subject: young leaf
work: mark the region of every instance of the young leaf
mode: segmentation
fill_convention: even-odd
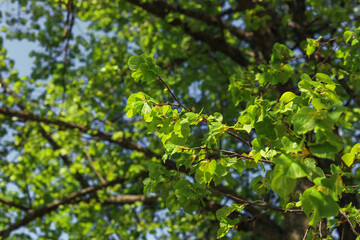
[[[343,37],[346,43],[348,43],[350,40],[352,36],[353,32],[349,31],[345,31],[343,35]]]

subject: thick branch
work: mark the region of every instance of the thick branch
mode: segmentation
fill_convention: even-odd
[[[39,122],[38,127],[39,125],[40,131],[40,132],[44,138],[48,141],[54,150],[58,150],[61,148],[53,139],[50,134],[46,132]],[[21,98],[14,92],[8,86],[4,81],[1,75],[0,76],[0,81],[1,85],[5,90],[6,92],[12,96],[17,99]],[[76,180],[80,183],[83,188],[88,187],[89,185],[85,178],[79,173],[77,172],[76,171],[75,176]],[[60,154],[60,156],[63,161],[68,167],[71,165],[71,161],[66,155]],[[19,108],[23,111],[25,111],[25,107],[23,105],[19,104],[18,103]]]
[[[50,134],[45,131],[43,127],[39,124],[41,134],[50,144],[54,150],[59,150],[60,148],[60,147],[53,139]],[[74,175],[76,180],[80,183],[83,188],[88,187],[89,185],[85,178],[78,172],[77,171]],[[65,165],[69,167],[71,165],[71,161],[68,157],[67,155],[60,154],[60,158],[62,159],[65,164]]]
[[[207,24],[207,25],[211,25],[216,26],[220,28],[224,28],[228,30],[239,39],[242,40],[249,42],[251,41],[251,37],[253,37],[253,33],[251,32],[247,32],[239,28],[235,27],[230,23],[222,20],[219,16],[213,16],[207,15],[201,12],[189,9],[185,9],[183,8],[179,5],[172,3],[164,2],[160,3],[164,5],[167,12],[177,12],[186,15],[187,17],[194,18],[203,22]],[[161,2],[159,1],[155,1],[151,3],[154,4],[158,4]],[[236,9],[240,11],[240,8]]]
[[[77,123],[63,121],[58,119],[50,119],[43,117],[41,117],[35,114],[28,113],[24,111],[18,110],[14,110],[4,107],[0,107],[0,114],[2,114],[11,117],[17,117],[25,121],[32,121],[49,124],[55,125],[61,128],[70,129],[76,129],[83,133],[87,134],[98,139],[111,142],[127,149],[138,151],[144,153],[146,157],[153,158],[162,159],[162,156],[152,151],[147,148],[143,147],[136,143],[126,139],[113,139],[112,135],[107,133],[102,132],[98,130],[95,130]],[[176,163],[172,161],[167,160],[164,165],[168,169],[177,169]],[[179,171],[185,173],[189,172],[184,167],[180,167]]]
[[[35,210],[33,210],[29,211],[27,215],[24,218],[17,222],[9,226],[7,229],[0,231],[0,237],[7,238],[11,232],[16,229],[27,224],[37,218],[39,218],[54,210],[56,210],[60,205],[69,203],[75,200],[78,198],[88,194],[94,193],[99,190],[103,189],[107,187],[122,183],[126,180],[124,179],[115,179],[117,180],[110,181],[104,184],[96,185],[97,186],[88,187],[83,189],[78,192],[73,193],[67,196],[60,200],[56,200],[46,205]],[[144,172],[140,174],[146,174]]]
[[[50,119],[43,117],[38,116],[38,115],[19,110],[14,110],[4,107],[0,107],[0,114],[2,114],[11,117],[16,117],[20,118],[25,121],[32,121],[49,124],[55,125],[61,128],[72,129],[76,129],[83,133],[87,134],[96,138],[118,144],[124,147],[132,150],[136,150],[142,152],[149,157],[154,157],[161,158],[161,156],[133,142],[124,139],[120,139],[114,140],[110,134],[105,133],[98,130],[94,130],[88,127],[76,123],[64,121],[57,119]]]
[[[249,65],[249,61],[244,57],[242,52],[238,48],[233,46],[220,37],[200,31],[195,31],[190,28],[188,23],[178,18],[168,23],[174,26],[181,26],[184,30],[184,32],[191,36],[194,40],[203,42],[209,45],[212,50],[221,52],[229,57],[233,60],[238,63],[242,66],[246,67]],[[146,11],[155,15],[163,19],[174,9],[169,8],[168,4],[164,1],[156,1],[156,3],[152,2],[152,3],[140,1],[141,0],[126,0],[132,4],[138,6],[142,8]],[[186,13],[190,14],[189,12]]]
[[[19,209],[23,211],[28,211],[29,209],[29,208],[24,206],[20,204],[15,203],[6,199],[0,198],[0,202],[5,204],[11,207],[14,207]]]

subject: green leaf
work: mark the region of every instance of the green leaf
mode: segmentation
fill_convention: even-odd
[[[177,145],[170,143],[169,144],[165,144],[165,146],[164,146],[170,158],[173,154],[174,154],[179,151],[180,147]]]
[[[255,128],[258,138],[262,138],[270,140],[275,140],[277,139],[277,135],[275,129],[275,128],[270,118],[266,117],[263,120],[256,123],[255,124]]]
[[[125,110],[127,117],[130,118],[136,115],[137,114],[145,115],[146,114],[150,114],[152,106],[147,102],[157,103],[154,99],[145,94],[141,92],[137,93],[133,94],[132,93],[128,99],[127,106],[126,104]]]
[[[171,193],[167,199],[166,200],[166,207],[171,211],[175,211],[179,210],[181,206],[180,205],[178,201],[178,199],[175,194],[176,193]]]
[[[351,153],[346,153],[348,154],[344,154],[342,157],[342,159],[347,166],[350,167],[353,165],[355,158],[355,154]]]
[[[147,114],[151,112],[151,107],[148,103],[144,103],[141,111],[141,115],[143,115]]]
[[[306,50],[306,54],[307,54],[309,58],[310,56],[310,55],[314,53],[316,49],[319,45],[319,41],[322,37],[317,38],[319,39],[312,39],[308,38],[306,39],[307,43]]]
[[[321,73],[317,73],[316,76],[316,81],[317,81],[325,83],[329,83],[333,84],[333,82],[327,74]]]
[[[271,184],[271,188],[281,197],[285,199],[294,189],[296,185],[296,178],[301,178],[307,175],[306,170],[306,166],[301,163],[297,160],[296,160],[285,154],[281,154],[279,157],[272,159],[276,163],[273,174],[274,175]]]
[[[295,205],[295,203],[293,202],[291,202],[287,204],[285,208],[287,210],[288,210],[294,207]]]
[[[350,40],[352,36],[353,32],[349,31],[345,31],[343,35],[343,37],[346,43],[348,43]]]
[[[138,70],[141,63],[144,63],[144,59],[140,56],[132,56],[128,61],[128,65],[130,70],[133,71],[134,71]]]
[[[305,133],[314,129],[316,125],[316,120],[314,116],[315,116],[315,110],[311,108],[307,107],[303,107],[305,108],[301,108],[298,113],[293,116],[293,120],[294,128],[295,132],[300,133],[300,134]]]
[[[208,166],[207,172],[212,173],[210,174],[214,174],[217,166],[217,164],[216,160],[213,159],[213,161],[212,159]]]
[[[196,173],[195,171],[195,175],[194,177],[196,182],[200,184],[206,183],[204,172],[199,169],[197,169]]]
[[[311,54],[314,53],[315,49],[316,51],[316,46],[315,48],[314,44],[308,44],[306,48],[306,53],[309,58]]]
[[[139,79],[147,83],[150,83],[156,80],[157,78],[156,74],[148,68],[148,66],[144,64],[140,64],[140,68],[142,75],[141,79]]]
[[[311,153],[315,156],[322,158],[334,160],[335,158],[335,154],[338,153],[338,148],[334,146],[329,143],[325,142],[326,143],[318,144],[309,147]]]
[[[313,187],[306,190],[305,191],[300,199],[302,204],[303,210],[308,217],[312,209],[313,210],[317,212],[320,218],[327,217],[337,216],[339,213],[339,205],[335,202],[331,196],[328,196],[320,192],[314,187]],[[313,222],[316,223],[317,220]]]
[[[285,92],[281,97],[279,100],[281,102],[287,103],[291,101],[296,97],[298,97],[292,92]]]
[[[275,175],[272,180],[271,185],[271,187],[274,191],[276,193],[282,198],[284,199],[288,197],[288,195],[292,193],[292,192],[295,188],[297,180],[287,177],[284,175]]]
[[[302,73],[300,77],[302,80],[308,81],[312,81],[312,80],[308,74],[304,73]]]
[[[220,177],[223,177],[229,173],[229,169],[220,164],[219,163],[216,167],[215,172],[216,175]]]
[[[322,99],[316,98],[314,99],[313,99],[311,103],[312,103],[313,107],[316,109],[325,109],[329,107],[321,100]]]
[[[307,174],[306,170],[306,166],[298,160],[290,157],[290,156],[285,154],[281,154],[280,156],[273,159],[274,163],[276,164],[275,167],[275,172],[279,171],[284,175],[287,177],[295,179],[305,177]]]
[[[200,114],[191,112],[187,112],[186,114],[185,112],[185,115],[191,125],[197,125],[198,123],[198,119],[199,121]]]
[[[128,99],[127,105],[125,109],[126,114],[128,118],[129,118],[133,117],[137,112],[138,114],[138,107],[136,107],[137,105],[142,104],[143,104],[146,100],[145,95],[141,92],[138,93],[130,95],[130,96]],[[142,105],[140,107],[141,108],[142,110]]]
[[[261,194],[265,193],[266,189],[266,188],[263,182],[264,178],[262,176],[258,176],[254,178],[250,183],[250,187],[260,196],[261,196]]]
[[[163,75],[162,74],[162,71],[160,67],[155,64],[154,63],[152,58],[150,57],[146,57],[145,61],[150,71],[151,71],[155,74],[159,76]]]
[[[288,153],[296,153],[300,151],[301,149],[301,147],[300,140],[296,139],[293,139],[289,136],[284,136],[281,140],[282,146],[283,144],[283,149]]]
[[[217,231],[217,239],[221,238],[225,236],[229,230],[229,228],[225,226],[220,227]]]
[[[359,154],[360,152],[360,143],[358,143],[354,145],[351,150],[351,153],[355,154]]]
[[[240,204],[240,205],[235,203],[234,202],[231,206],[232,211],[236,211],[239,212],[245,209],[245,208],[244,204]]]
[[[128,63],[129,67],[132,72],[131,76],[133,77],[135,81],[140,82],[152,83],[155,79],[156,81],[158,74],[160,77],[161,73],[161,69],[153,63],[153,62],[152,58],[143,55],[139,56],[134,56],[129,59]]]
[[[359,44],[359,42],[358,38],[354,38],[352,41],[351,46],[353,46],[357,44],[358,42]]]
[[[219,220],[223,218],[226,218],[232,211],[232,210],[229,206],[225,206],[221,208],[216,211],[216,218]]]

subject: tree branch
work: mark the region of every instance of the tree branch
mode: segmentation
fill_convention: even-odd
[[[141,202],[145,204],[156,204],[158,201],[158,196],[153,196],[135,195],[121,195],[119,196],[112,196],[104,200],[104,204],[128,204],[136,202]]]
[[[32,121],[49,124],[55,125],[61,128],[72,129],[76,129],[83,133],[87,134],[98,139],[105,140],[110,142],[115,143],[129,149],[138,151],[143,152],[146,156],[150,157],[154,157],[161,158],[161,156],[133,142],[124,139],[120,139],[114,140],[111,135],[103,132],[99,130],[95,130],[77,123],[70,122],[64,121],[57,119],[49,119],[45,117],[41,117],[35,114],[29,113],[23,110],[14,110],[4,107],[0,107],[0,114],[2,114],[11,117],[16,117],[20,118],[25,121]]]
[[[41,125],[39,122],[40,133],[42,134],[42,135],[50,144],[55,151],[61,149],[61,148],[53,139],[49,133],[47,133]],[[76,172],[74,175],[76,180],[80,183],[83,188],[88,187],[89,185],[85,178],[77,171]],[[69,167],[72,164],[70,159],[69,159],[67,155],[61,154],[60,153],[60,158],[62,159],[65,164],[65,165]]]
[[[11,207],[14,207],[19,209],[23,211],[28,211],[29,209],[29,208],[24,206],[20,204],[15,203],[6,199],[0,198],[0,202],[5,204]]]
[[[14,230],[18,229],[18,228],[27,224],[37,218],[39,218],[56,209],[61,205],[69,203],[75,200],[78,198],[88,194],[94,193],[99,190],[103,189],[110,186],[125,182],[126,179],[116,179],[107,183],[89,187],[83,189],[78,192],[73,193],[67,196],[60,200],[56,200],[44,206],[34,210],[30,210],[26,216],[17,222],[9,226],[7,229],[0,231],[0,237],[6,238]],[[148,174],[145,172],[143,172],[138,175]]]
[[[247,201],[240,198],[236,196],[232,195],[228,193],[224,193],[219,191],[207,188],[207,190],[216,194],[225,196],[233,200],[242,204],[247,205],[262,207],[267,208],[272,210],[276,210],[282,212],[300,213],[304,213],[302,209],[286,209],[272,206],[265,202],[261,200],[262,201]]]
[[[61,148],[53,139],[50,134],[46,132],[42,126],[41,125],[39,120],[39,124],[38,125],[40,129],[40,132],[44,138],[48,141],[54,150],[57,150]],[[1,75],[0,76],[0,81],[1,85],[5,90],[5,91],[16,99],[20,99],[20,97],[11,89],[8,86],[4,81]],[[83,188],[88,187],[89,185],[85,178],[78,172],[76,172],[75,175],[76,180],[80,183]],[[63,161],[68,167],[71,165],[71,161],[66,155],[60,154],[60,157]],[[19,107],[23,112],[25,111],[25,107],[21,104],[17,104]]]
[[[249,66],[249,61],[244,57],[242,52],[238,48],[233,46],[220,37],[199,31],[194,31],[190,28],[188,23],[177,18],[172,21],[168,24],[175,26],[180,26],[183,28],[184,32],[191,36],[194,40],[203,42],[209,45],[212,50],[221,52],[228,56],[234,61],[245,67]],[[175,11],[174,6],[164,1],[156,1],[151,3],[138,0],[127,0],[128,2],[141,8],[148,12],[153,14],[158,17],[164,19],[170,12]],[[218,24],[220,23],[215,23],[213,18],[208,16],[203,16],[196,14],[197,18],[211,22],[211,24]],[[233,31],[244,38],[248,38],[247,34],[243,32],[238,30],[234,27]],[[183,13],[189,14],[193,11],[182,9]],[[179,10],[176,6],[177,11]]]
[[[82,140],[83,146],[83,148],[87,158],[88,158],[89,162],[91,166],[91,167],[103,185],[104,183],[105,185],[106,181],[102,176],[100,172],[96,169],[94,163],[90,154],[87,150],[83,141]]]
[[[340,208],[339,212],[340,210],[340,215],[341,215],[345,218],[348,223],[350,227],[352,232],[357,236],[358,236],[360,235],[355,229],[346,213],[342,210]]]

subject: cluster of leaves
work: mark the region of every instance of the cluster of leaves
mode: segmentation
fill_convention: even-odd
[[[266,170],[266,177],[258,177],[253,180],[252,189],[260,195],[266,191],[272,190],[279,196],[286,210],[301,209],[309,218],[309,225],[314,227],[325,218],[330,219],[339,215],[341,209],[338,203],[344,192],[355,191],[358,187],[352,188],[344,184],[344,178],[352,176],[349,170],[360,157],[360,144],[346,147],[335,129],[352,129],[352,124],[346,118],[346,110],[334,80],[326,73],[316,73],[311,77],[306,73],[296,76],[291,66],[283,63],[293,57],[293,52],[284,45],[275,44],[269,65],[259,65],[259,72],[240,73],[240,78],[246,82],[250,75],[254,77],[253,84],[267,87],[271,85],[284,84],[291,78],[298,78],[298,90],[294,92],[287,91],[277,100],[272,100],[251,94],[239,95],[241,91],[251,91],[232,78],[229,89],[233,94],[236,106],[244,97],[248,100],[246,108],[239,113],[238,121],[233,125],[226,125],[220,112],[210,115],[192,112],[190,109],[178,108],[182,106],[175,96],[173,104],[168,103],[160,104],[142,92],[130,95],[126,108],[127,116],[132,117],[137,114],[143,117],[147,125],[148,133],[155,131],[165,147],[164,161],[174,157],[178,167],[184,166],[190,175],[194,175],[194,183],[176,173],[169,173],[158,165],[149,167],[150,177],[145,182],[145,192],[162,192],[170,210],[178,210],[181,206],[188,214],[201,208],[208,186],[216,186],[225,181],[231,187],[234,169],[240,175],[244,168],[256,168],[261,165],[265,172],[264,164],[271,164],[272,168]],[[134,80],[150,84],[157,79],[163,81],[159,68],[152,62],[150,57],[135,56],[130,58],[128,63]],[[217,211],[217,217],[220,222],[218,237],[224,236],[228,230],[235,227],[243,219],[239,218],[224,220],[233,211],[241,211],[244,206],[234,203],[231,207],[225,206]],[[241,139],[243,144],[248,146],[249,151],[240,153],[222,149],[215,149],[226,136]],[[207,135],[196,145],[188,145],[194,127],[198,125],[207,126]],[[319,46],[320,39],[308,39],[306,50],[307,57],[311,56]],[[310,182],[310,187],[295,197],[294,194],[297,183],[305,178]],[[346,31],[342,40],[347,44],[353,33]],[[351,45],[356,46],[359,37],[355,37]],[[358,213],[351,221],[360,221]],[[350,206],[346,209],[351,212],[357,210]],[[324,169],[324,161],[328,167]]]

